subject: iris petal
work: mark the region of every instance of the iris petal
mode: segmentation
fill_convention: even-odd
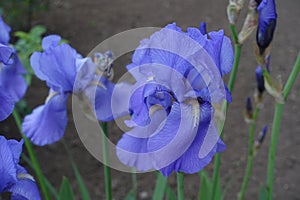
[[[11,151],[11,149],[6,139],[2,136],[0,136],[0,175],[1,179],[0,184],[0,193],[2,192],[7,185],[13,183],[17,181],[17,177],[15,176],[17,175],[16,164],[14,161],[14,157]]]
[[[16,183],[7,189],[7,192],[12,192],[12,196],[11,199],[14,200],[39,200],[41,199],[40,196],[38,189],[35,182],[31,180],[27,179],[19,179]]]
[[[5,119],[12,113],[14,106],[14,101],[12,97],[11,97],[7,94],[6,93],[2,87],[0,87],[0,100],[1,104],[0,111],[0,121],[4,120]]]
[[[60,94],[54,96],[45,104],[34,109],[32,114],[26,116],[22,125],[22,129],[24,133],[34,144],[42,146],[44,145],[53,143],[59,140],[63,136],[68,120],[67,116],[66,103],[68,95]]]

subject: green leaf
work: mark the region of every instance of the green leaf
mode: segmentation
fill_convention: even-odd
[[[69,148],[64,139],[62,139],[62,142],[64,146],[70,161],[76,178],[79,185],[79,187],[82,197],[83,200],[91,200],[89,193],[87,189],[80,173],[77,166],[76,165],[74,161],[71,153]]]
[[[198,200],[208,200],[210,199],[210,195],[212,190],[212,183],[209,179],[209,177],[208,177],[206,172],[203,170],[198,174],[200,174],[201,184],[200,182],[200,187],[199,191]]]
[[[70,184],[66,177],[63,177],[63,179],[60,190],[59,199],[60,200],[73,200],[74,198],[73,192]]]
[[[176,195],[169,185],[167,185],[166,190],[166,199],[169,200],[177,200],[177,196]]]
[[[72,161],[72,167],[74,171],[75,175],[76,178],[79,185],[79,187],[82,197],[83,200],[91,200],[89,193],[85,185],[81,175],[76,165],[73,161],[72,159],[71,163]]]
[[[268,194],[266,189],[263,184],[260,184],[260,187],[259,200],[267,200],[268,198]]]
[[[162,200],[164,196],[166,185],[167,187],[167,180],[161,173],[157,173],[157,178],[156,185],[154,191],[153,198],[151,199],[156,200]]]

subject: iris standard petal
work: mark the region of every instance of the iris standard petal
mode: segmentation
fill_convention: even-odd
[[[50,35],[45,37],[44,37],[42,41],[42,46],[43,50],[46,50],[52,47],[54,47],[58,46],[60,41],[61,41],[61,37],[58,35]]]
[[[221,30],[217,32],[212,32],[208,33],[210,39],[208,39],[206,44],[204,47],[211,56],[219,69],[222,76],[230,71],[232,67],[233,58],[234,56],[232,47],[230,39],[228,37],[224,36],[224,32],[225,31]]]
[[[36,52],[32,55],[30,59],[31,65],[33,69],[36,74],[41,80],[45,80],[48,86],[57,91],[61,93],[68,92],[72,92],[74,83],[76,77],[77,69],[76,64],[77,52],[71,47],[67,44],[58,45],[60,37],[58,36],[49,36],[43,39],[44,45],[47,49],[42,53]]]
[[[52,97],[47,103],[38,107],[34,109],[32,114],[26,116],[22,125],[22,129],[24,133],[34,144],[42,146],[53,143],[59,140],[63,135],[66,128],[68,119],[67,116],[67,111],[66,104],[68,95],[64,94],[57,94]]]
[[[47,77],[46,81],[48,86],[49,86],[53,89],[62,93],[65,92],[72,92],[77,70],[76,67],[76,56],[77,54],[75,50],[65,43],[54,48],[49,52],[45,52],[41,54],[39,62],[40,66],[40,71]]]

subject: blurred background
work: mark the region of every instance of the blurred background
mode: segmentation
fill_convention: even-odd
[[[228,1],[224,0],[207,1],[203,0],[155,0],[151,1],[141,0],[116,0],[112,1],[102,0],[55,0],[51,1],[35,0],[20,1],[16,0],[4,1],[0,3],[0,10],[4,19],[13,29],[27,31],[35,25],[44,25],[47,30],[46,34],[58,34],[69,41],[70,45],[80,53],[85,56],[98,44],[109,37],[126,30],[141,27],[162,27],[169,23],[175,22],[185,30],[187,27],[194,26],[198,27],[200,22],[206,21],[208,31],[224,29],[226,35],[230,36],[229,25],[227,20],[226,9]],[[243,113],[247,97],[252,97],[256,84],[254,71],[257,66],[254,56],[255,33],[243,45],[239,69],[233,96],[233,100],[226,118],[224,137],[227,149],[222,155],[221,173],[222,187],[225,192],[225,199],[236,199],[237,194],[240,189],[247,159],[248,143],[248,125],[244,122]],[[299,200],[300,168],[300,78],[298,78],[286,103],[278,144],[275,173],[274,192],[274,199]],[[277,5],[278,20],[274,38],[272,44],[270,69],[273,76],[281,75],[285,83],[300,49],[300,1],[296,0],[276,1]],[[72,119],[71,100],[68,108],[69,122],[65,137],[80,171],[91,195],[92,199],[104,199],[105,195],[103,172],[103,165],[91,156],[79,139]],[[79,196],[78,186],[66,153],[60,141],[52,145],[35,148],[44,173],[49,180],[58,189],[63,176],[68,177],[76,194]],[[254,165],[245,199],[249,200],[258,199],[259,185],[266,182],[268,151],[271,127],[269,127],[268,135],[254,160]],[[131,175],[129,174],[112,170],[112,183],[114,199],[123,199],[131,188]],[[27,92],[25,98],[31,109],[43,103],[48,92],[45,83],[37,79],[33,79],[32,85]],[[156,177],[154,173],[138,174],[138,199],[151,199]],[[265,124],[270,125],[272,121],[275,103],[272,97],[264,93],[264,106],[258,118],[256,129],[256,136]],[[198,174],[186,175],[185,182],[185,191],[186,199],[196,199],[200,180]],[[12,116],[0,124],[0,132],[5,134],[9,138],[20,138]],[[124,72],[124,67],[130,63],[130,55],[126,55],[116,61],[115,70],[116,75],[115,80]],[[123,134],[114,124],[110,123],[111,137],[114,142]],[[245,7],[240,16],[236,30],[240,30],[246,14],[247,1]],[[173,173],[168,180],[170,185],[176,188],[176,180]],[[205,168],[210,175],[212,171],[213,163]]]

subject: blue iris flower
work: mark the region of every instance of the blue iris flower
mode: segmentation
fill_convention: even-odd
[[[203,24],[201,30],[197,28],[189,28],[184,32],[173,23],[155,33],[148,39],[144,39],[134,53],[131,64],[126,67],[137,82],[131,87],[130,95],[123,96],[123,101],[126,101],[131,119],[124,122],[132,129],[124,134],[117,144],[117,154],[121,162],[140,171],[145,171],[155,169],[160,170],[166,177],[173,171],[179,172],[192,173],[198,172],[210,162],[214,154],[225,150],[225,145],[221,140],[214,121],[215,111],[213,104],[220,103],[225,99],[231,102],[231,97],[221,77],[230,71],[233,63],[233,52],[231,43],[229,38],[225,36],[223,31],[205,33]]]
[[[27,89],[27,85],[24,76],[26,73],[26,71],[22,65],[17,55],[16,51],[12,48],[4,44],[0,44],[0,100],[1,104],[0,111],[0,121],[1,121],[8,117],[12,111],[14,104],[20,100],[24,95]]]
[[[40,195],[38,189],[34,180],[23,167],[18,164],[20,156],[22,149],[23,141],[19,142],[15,140],[6,140],[6,138],[0,135],[0,193],[7,192],[13,193],[12,194],[11,200],[41,200]]]
[[[50,88],[48,96],[44,105],[42,105],[34,109],[32,114],[26,116],[22,125],[22,128],[26,136],[36,145],[44,145],[53,143],[59,140],[63,135],[68,122],[67,111],[67,99],[70,94],[78,94],[82,92],[89,95],[91,81],[92,83],[95,78],[96,67],[90,58],[82,58],[69,44],[59,44],[61,40],[61,37],[57,35],[51,35],[44,38],[42,42],[42,45],[44,52],[35,52],[31,57],[30,62],[36,76],[40,79],[46,81],[47,86]]]
[[[257,28],[256,40],[258,45],[260,49],[260,51],[261,55],[270,44],[273,38],[277,20],[277,16],[276,9],[275,0],[263,0],[261,1],[260,1],[258,6],[257,8],[259,15],[258,30]]]

